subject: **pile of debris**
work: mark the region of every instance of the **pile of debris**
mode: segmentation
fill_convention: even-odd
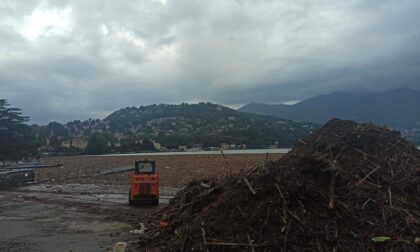
[[[279,160],[260,165],[236,175],[231,174],[222,179],[212,179],[192,182],[173,199],[171,203],[152,218],[144,235],[140,237],[140,251],[323,251],[418,251],[420,247],[420,154],[416,147],[401,138],[398,132],[368,124],[360,124],[350,121],[333,119],[315,133],[299,141],[289,153]]]

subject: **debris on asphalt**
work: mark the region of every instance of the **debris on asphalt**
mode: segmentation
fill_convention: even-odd
[[[131,230],[130,233],[142,235],[145,233],[145,228],[144,223],[140,223],[140,227],[139,229]]]
[[[113,250],[113,252],[124,252],[127,246],[127,243],[125,242],[118,242],[114,245]]]

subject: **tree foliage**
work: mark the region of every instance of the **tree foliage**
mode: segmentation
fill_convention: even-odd
[[[89,137],[88,143],[86,149],[86,153],[91,154],[103,154],[108,152],[108,141],[107,137],[103,134],[98,132],[96,132]]]
[[[0,99],[0,161],[9,160],[15,160],[20,159],[24,157],[35,155],[37,152],[37,148],[34,137],[29,126],[25,124],[30,118],[22,115],[21,109],[12,107],[8,107],[11,105],[4,99]]]
[[[155,151],[155,149],[154,145],[152,141],[148,139],[146,139],[142,141],[142,150],[147,151]]]

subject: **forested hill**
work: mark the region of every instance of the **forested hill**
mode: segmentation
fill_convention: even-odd
[[[266,147],[273,145],[277,142],[279,147],[289,147],[299,138],[307,134],[316,127],[314,124],[297,122],[267,116],[255,115],[239,112],[229,108],[211,103],[189,104],[184,104],[178,105],[166,105],[166,104],[132,107],[121,109],[111,114],[103,120],[108,125],[108,130],[113,133],[119,132],[129,135],[135,135],[141,138],[150,138],[169,148],[175,148],[181,145],[191,146],[198,145],[219,147],[221,143],[238,144],[245,144],[249,147]]]
[[[44,142],[60,146],[60,142],[73,138],[89,139],[94,134],[102,136],[115,151],[142,151],[144,147],[144,140],[158,144],[164,149],[177,149],[181,146],[188,148],[203,148],[214,147],[219,148],[223,144],[232,148],[256,148],[279,147],[290,147],[298,139],[314,130],[317,125],[312,123],[296,122],[274,117],[243,113],[223,106],[210,103],[190,104],[170,105],[163,104],[124,108],[114,112],[102,120],[73,121],[63,125],[55,122],[50,123],[46,126],[33,126],[37,133],[38,137],[44,139]]]

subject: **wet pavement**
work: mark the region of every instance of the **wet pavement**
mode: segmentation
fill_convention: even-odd
[[[129,187],[124,185],[93,184],[79,184],[75,183],[59,184],[52,184],[42,183],[38,184],[23,186],[13,190],[17,192],[27,192],[34,193],[38,192],[44,194],[51,194],[54,198],[54,194],[58,194],[62,197],[68,200],[83,201],[105,202],[126,205],[128,201],[128,195]],[[174,196],[179,189],[171,187],[160,187],[160,204],[168,204],[170,199]]]
[[[123,186],[117,186],[86,184],[39,184],[22,187],[7,191],[0,191],[0,251],[110,251],[114,243],[118,241],[129,241],[134,239],[129,235],[131,230],[137,228],[140,222],[145,222],[148,216],[167,203],[177,190],[173,188],[161,188],[161,204],[157,207],[129,207],[127,203],[127,188]]]

